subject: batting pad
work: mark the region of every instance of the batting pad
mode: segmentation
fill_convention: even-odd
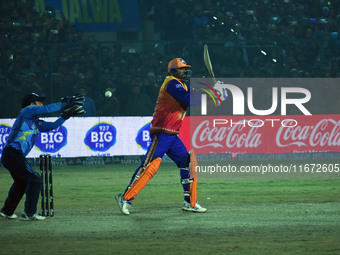
[[[197,199],[197,169],[198,163],[195,154],[193,150],[192,150],[188,153],[190,153],[190,178],[194,179],[190,186],[190,201],[191,207],[194,207],[196,205]]]
[[[127,190],[123,197],[125,200],[129,200],[134,199],[145,186],[151,178],[155,175],[158,170],[162,160],[161,158],[156,158],[146,167],[144,171],[140,176],[133,184],[130,189]]]

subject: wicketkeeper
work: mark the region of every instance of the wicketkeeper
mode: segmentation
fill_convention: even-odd
[[[83,114],[84,95],[78,94],[74,96],[61,98],[61,102],[49,104],[44,106],[43,102],[45,98],[34,93],[23,96],[22,102],[22,109],[13,125],[3,151],[1,159],[3,165],[10,173],[14,181],[10,189],[4,205],[0,212],[0,216],[10,219],[14,219],[18,217],[14,212],[25,193],[26,195],[25,209],[22,215],[22,219],[27,220],[43,220],[46,218],[37,214],[36,213],[38,200],[42,184],[42,180],[40,174],[35,171],[27,161],[26,157],[33,147],[37,139],[40,132],[47,132],[57,128],[72,116]],[[61,117],[54,122],[47,122],[38,118],[41,114],[61,112]]]

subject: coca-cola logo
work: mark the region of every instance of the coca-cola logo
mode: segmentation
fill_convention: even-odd
[[[285,127],[281,126],[278,131],[276,137],[276,143],[279,147],[298,146],[298,147],[305,146],[317,147],[318,146],[324,147],[325,146],[340,146],[340,122],[333,119],[322,119],[315,125],[310,125],[300,126],[300,125],[293,127]]]
[[[198,149],[208,147],[224,149],[229,148],[256,148],[262,143],[261,140],[262,134],[258,132],[260,128],[256,127],[247,128],[242,124],[243,120],[239,121],[239,125],[227,126],[215,126],[208,120],[204,120],[196,126],[194,130],[192,130],[192,146]]]

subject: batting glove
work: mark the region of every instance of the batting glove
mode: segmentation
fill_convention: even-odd
[[[217,81],[215,85],[213,87],[217,92],[219,96],[221,99],[221,101],[224,101],[228,96],[227,89],[223,86],[223,82],[221,81]]]

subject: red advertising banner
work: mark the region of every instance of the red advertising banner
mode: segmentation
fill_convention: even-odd
[[[185,118],[182,128],[180,137],[188,148],[194,149],[196,154],[221,153],[232,153],[233,157],[239,154],[250,154],[257,153],[268,154],[291,153],[328,152],[340,152],[340,114],[332,115],[297,115],[275,116],[194,116]]]

